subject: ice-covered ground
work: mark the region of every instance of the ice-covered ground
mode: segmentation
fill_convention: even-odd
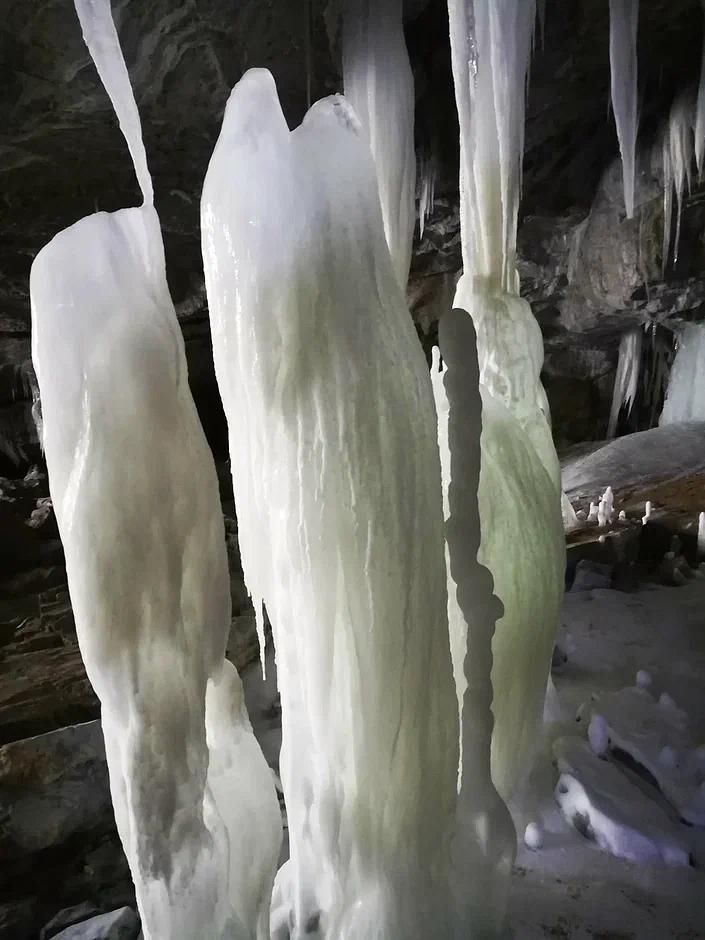
[[[535,851],[520,844],[511,891],[511,922],[514,940],[553,938],[580,940],[698,940],[705,935],[705,829],[685,826],[672,818],[677,844],[686,843],[696,867],[669,867],[663,864],[635,863],[608,855],[567,823],[553,797],[559,772],[547,766],[542,783],[543,848]],[[603,696],[635,684],[637,671],[648,672],[655,698],[666,692],[687,715],[689,735],[695,745],[705,743],[705,579],[697,578],[680,587],[651,587],[643,583],[634,594],[602,589],[566,594],[559,640],[568,660],[554,671],[554,680],[566,721],[553,735],[584,733],[574,717],[580,706],[595,695]],[[257,667],[244,677],[250,715],[266,756],[275,765],[280,736],[274,672],[270,670],[264,687]],[[609,786],[610,773],[605,773],[602,785]]]

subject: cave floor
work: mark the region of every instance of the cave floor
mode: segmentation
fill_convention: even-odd
[[[565,821],[552,796],[558,773],[546,761],[539,787],[539,813],[545,829],[544,846],[536,852],[520,845],[513,876],[510,905],[510,921],[513,940],[553,938],[580,940],[705,940],[705,830],[688,828],[695,867],[674,869],[659,865],[635,864],[607,855]],[[567,655],[567,662],[553,672],[564,720],[553,726],[552,736],[576,732],[575,712],[593,694],[615,690],[634,684],[637,669],[651,672],[655,694],[666,691],[688,712],[692,736],[697,744],[705,742],[705,579],[695,578],[679,588],[643,584],[634,592],[595,590],[566,594],[558,640]],[[258,667],[251,668],[244,677],[249,709],[255,731],[271,764],[275,767],[281,735],[277,703],[275,670],[270,660],[267,681],[263,686]]]

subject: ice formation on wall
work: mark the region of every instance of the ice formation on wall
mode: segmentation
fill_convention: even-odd
[[[637,35],[639,0],[610,0],[610,37],[609,46],[611,77],[611,97],[622,161],[625,206],[627,218],[632,218],[634,213],[635,159],[638,119],[637,112]]]
[[[665,401],[658,425],[689,421],[705,421],[705,384],[702,379],[705,374],[705,326],[701,324],[687,324],[679,335],[676,355],[671,369]]]
[[[622,409],[629,415],[633,406],[639,384],[639,371],[641,356],[643,331],[639,326],[622,334],[620,341],[618,363],[615,378],[607,434],[608,439],[614,438],[616,433],[618,420]]]
[[[375,164],[385,232],[399,284],[405,290],[408,279],[415,214],[414,83],[402,26],[402,0],[344,0],[343,45],[343,72],[345,96],[352,105],[369,140]]]
[[[112,99],[131,152],[144,199],[143,206],[89,216],[60,233],[37,255],[31,273],[33,359],[41,391],[45,447],[52,497],[65,551],[68,579],[81,650],[89,678],[99,698],[116,821],[134,879],[145,939],[189,940],[198,937],[264,940],[268,933],[269,903],[281,838],[281,820],[271,774],[251,731],[236,670],[224,657],[230,621],[230,588],[216,470],[189,391],[183,341],[167,286],[163,247],[135,104],[107,0],[75,0],[85,39]]]
[[[492,777],[505,799],[520,791],[534,755],[543,712],[543,703],[562,591],[565,547],[560,504],[560,475],[548,419],[548,404],[539,378],[544,354],[541,333],[528,304],[519,297],[515,259],[524,129],[525,89],[536,3],[517,0],[449,0],[452,61],[460,127],[461,233],[464,269],[454,304],[470,312],[476,329],[483,409],[482,456],[479,495],[482,536],[479,559],[493,573],[495,590],[506,610],[497,626],[493,642],[494,730],[492,746]],[[463,648],[454,639],[452,649]]]
[[[272,925],[275,936],[313,936],[362,940],[376,936],[399,940],[450,935],[453,914],[448,849],[456,808],[458,718],[448,641],[440,470],[430,376],[387,251],[372,159],[354,113],[343,97],[315,103],[300,126],[290,134],[269,72],[249,71],[233,90],[203,188],[202,240],[217,376],[229,424],[233,476],[243,569],[259,617],[264,601],[274,630],[284,738],[280,765],[288,814],[291,858],[278,875]]]
[[[694,129],[696,121],[696,101],[693,89],[689,88],[676,97],[672,106],[662,140],[663,186],[664,184],[664,223],[662,257],[662,270],[664,274],[668,264],[671,244],[673,245],[673,263],[677,262],[683,197],[686,187],[690,190],[694,149]],[[676,194],[677,211],[674,237],[671,240],[673,196],[674,189]]]
[[[444,314],[439,323],[440,354],[444,357],[441,371],[439,350],[435,349],[432,376],[438,412],[438,429],[444,491],[444,512],[446,519],[446,560],[448,583],[448,612],[453,661],[461,722],[461,758],[456,837],[454,843],[454,869],[474,872],[463,889],[469,911],[467,919],[480,938],[499,935],[505,917],[510,874],[516,849],[516,836],[512,820],[493,783],[490,771],[492,727],[492,641],[496,622],[503,612],[502,604],[494,594],[492,575],[478,560],[481,534],[478,494],[481,460],[482,399],[479,390],[479,373],[474,325],[465,311],[455,309]]]

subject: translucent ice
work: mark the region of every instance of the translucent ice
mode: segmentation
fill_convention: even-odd
[[[406,288],[409,271],[415,215],[415,186],[416,164],[414,148],[414,84],[402,26],[402,0],[344,0],[343,55],[343,72],[345,96],[352,105],[368,138],[375,164],[385,232],[397,278],[402,289]]]
[[[664,223],[662,257],[662,266],[664,273],[668,263],[671,244],[673,244],[673,262],[677,261],[683,197],[686,187],[690,188],[694,150],[694,128],[696,121],[696,101],[693,89],[689,88],[679,94],[673,102],[662,140],[663,183],[664,187]],[[675,189],[677,208],[675,235],[671,238],[673,194]]]
[[[622,160],[625,207],[627,218],[632,218],[634,213],[635,159],[638,120],[637,111],[637,35],[639,0],[610,0],[610,41],[611,97]]]
[[[269,902],[281,838],[278,803],[268,767],[251,732],[237,672],[224,658],[230,619],[229,579],[215,467],[189,391],[183,342],[167,286],[163,246],[135,106],[107,0],[78,0],[77,7],[87,42],[112,97],[132,153],[145,202],[142,207],[92,215],[59,233],[36,257],[31,274],[33,359],[41,391],[45,449],[53,503],[63,542],[78,637],[88,676],[99,698],[116,821],[135,884],[145,938],[187,940],[198,937],[264,940],[268,932]]]
[[[691,421],[705,421],[705,327],[701,324],[687,324],[678,336],[676,355],[671,368],[665,401],[659,421],[660,425]]]
[[[520,792],[535,753],[563,586],[564,544],[560,494],[560,475],[548,419],[548,404],[539,378],[544,356],[541,333],[528,304],[517,295],[516,234],[524,134],[525,84],[536,8],[533,0],[474,0],[449,0],[452,62],[460,128],[461,236],[464,268],[454,305],[470,312],[476,329],[482,400],[482,463],[479,491],[482,536],[479,559],[492,572],[496,592],[504,604],[504,616],[498,621],[493,640],[494,731],[492,745],[492,776],[504,798]],[[452,649],[463,649],[462,640],[453,639]]]
[[[620,340],[619,353],[607,433],[607,438],[613,438],[616,434],[618,418],[623,408],[628,416],[635,400],[638,385],[643,331],[638,327],[623,333]]]
[[[288,812],[291,858],[277,877],[275,927],[296,937],[402,940],[449,936],[454,921],[448,843],[455,818],[458,757],[458,718],[448,640],[440,472],[430,377],[386,247],[374,166],[354,113],[343,97],[329,98],[314,105],[301,125],[290,134],[269,72],[248,71],[232,92],[205,181],[202,200],[202,240],[217,375],[229,426],[233,478],[244,572],[258,615],[264,601],[273,627],[282,704],[283,740],[280,768]]]

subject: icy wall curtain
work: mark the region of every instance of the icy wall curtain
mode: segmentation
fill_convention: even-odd
[[[705,328],[704,324],[688,324],[679,335],[677,352],[672,366],[663,410],[658,425],[689,421],[705,421]]]
[[[164,254],[136,108],[107,0],[78,0],[77,9],[87,42],[115,106],[133,158],[144,199],[144,206],[88,216],[56,236],[36,257],[31,274],[33,357],[42,397],[45,449],[52,496],[65,551],[68,577],[80,646],[89,677],[100,700],[115,817],[135,883],[145,939],[189,940],[199,936],[264,940],[268,933],[269,901],[281,837],[281,822],[271,774],[252,735],[236,670],[224,657],[230,614],[229,580],[215,468],[188,387],[183,342],[166,282]]]

